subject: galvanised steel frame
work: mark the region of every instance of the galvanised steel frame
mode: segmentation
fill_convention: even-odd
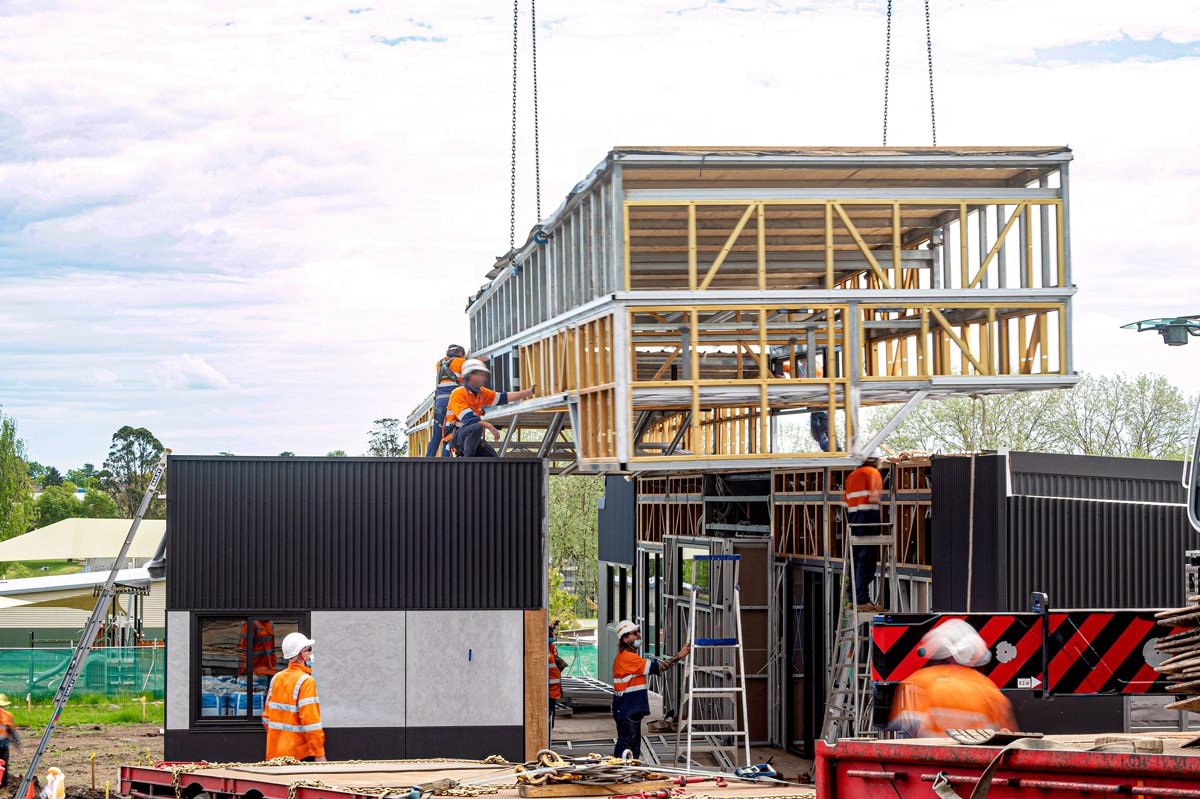
[[[1072,361],[1068,168],[1072,154],[1065,148],[622,149],[614,150],[520,248],[500,259],[468,306],[473,353],[491,357],[495,386],[539,385],[533,399],[489,411],[489,419],[506,427],[502,450],[548,457],[554,469],[602,472],[787,467],[856,463],[891,430],[869,441],[858,433],[861,407],[903,402],[897,423],[923,399],[1066,387],[1076,382]],[[826,453],[805,436],[785,435],[787,415],[827,413],[832,445]],[[408,419],[411,453],[423,453],[431,418],[430,399]]]

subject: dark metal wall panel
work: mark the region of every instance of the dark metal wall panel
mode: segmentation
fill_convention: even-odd
[[[636,482],[619,475],[605,476],[605,493],[598,514],[598,560],[633,565],[636,547]]]
[[[931,462],[932,481],[931,498],[932,520],[931,546],[932,586],[932,604],[935,611],[1001,611],[1001,594],[1008,570],[1016,566],[1001,559],[1006,510],[1004,500],[1006,476],[1003,455],[981,455],[974,458],[966,456],[934,457]],[[971,503],[972,461],[974,461],[974,504]],[[970,584],[971,602],[966,601]]]
[[[1149,608],[1175,606],[1184,603],[1184,550],[1200,548],[1200,534],[1190,530],[1183,506],[1028,497],[1013,497],[1008,500],[1009,509],[1005,556],[1009,563],[1006,606],[995,610],[1026,610],[1030,591],[1048,592],[1053,608]]]
[[[171,456],[167,473],[168,609],[536,609],[544,606],[544,554],[545,472],[541,460],[525,459],[232,458]]]
[[[1182,463],[1173,461],[1017,452],[1008,453],[1011,474],[1011,492],[1016,495],[1119,500],[1141,502],[1184,503],[1185,495],[1181,482]]]

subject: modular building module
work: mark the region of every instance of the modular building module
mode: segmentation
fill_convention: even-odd
[[[548,458],[557,471],[626,472],[845,465],[876,447],[888,430],[869,440],[861,434],[860,410],[871,405],[904,403],[896,423],[922,399],[1056,388],[1073,385],[1068,173],[1072,153],[1065,147],[927,148],[665,148],[616,148],[518,248],[498,260],[467,307],[472,353],[491,357],[494,388],[538,385],[534,398],[488,411],[489,420],[506,429],[501,454],[528,453]],[[409,453],[420,456],[429,442],[432,396],[408,418]],[[828,452],[807,435],[787,434],[790,414],[826,414]]]

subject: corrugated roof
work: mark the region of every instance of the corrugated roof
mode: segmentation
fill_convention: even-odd
[[[0,561],[14,561],[18,562],[67,559],[82,560],[93,558],[113,558],[118,554],[132,523],[130,519],[104,519],[75,518],[63,520],[16,537],[0,542]],[[151,558],[165,532],[166,524],[164,520],[143,520],[127,556],[133,558]]]
[[[10,580],[0,580],[0,596],[57,591],[65,591],[81,589],[91,589],[105,582],[109,574],[108,569],[103,571],[81,572],[73,574],[14,579]],[[118,570],[117,582],[122,583],[138,582],[151,580],[148,571],[144,568]]]

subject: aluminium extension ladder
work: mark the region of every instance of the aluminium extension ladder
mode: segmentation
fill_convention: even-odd
[[[44,729],[17,791],[14,796],[27,796],[41,758],[47,750],[49,742],[85,664],[87,656],[93,645],[102,622],[116,595],[117,588],[116,579],[150,503],[156,494],[158,486],[167,466],[167,458],[171,450],[165,449],[153,471],[147,487],[119,553],[113,563],[106,580],[96,594],[97,601],[87,621],[64,674],[55,694],[53,711]]]
[[[691,592],[689,615],[689,642],[691,649],[686,661],[680,722],[676,739],[675,764],[679,763],[683,753],[685,770],[697,766],[692,754],[711,753],[722,768],[733,768],[741,761],[744,766],[750,766],[749,736],[740,600],[739,569],[741,556],[736,554],[698,555],[692,561]],[[720,571],[723,564],[732,562],[732,610],[735,634],[733,638],[697,637],[697,571],[699,563],[709,563],[709,586],[722,585]],[[703,675],[732,675],[732,685],[712,686]],[[700,652],[713,654],[704,663],[696,664]],[[698,703],[701,717],[697,717]],[[697,674],[702,675],[698,685]]]
[[[868,525],[849,525],[844,555],[839,606],[840,612],[832,653],[822,738],[831,744],[841,737],[874,737],[873,713],[874,684],[871,671],[869,625],[876,612],[859,612],[855,603],[856,583],[854,564],[854,547],[874,546],[882,549],[875,595],[882,601],[884,584],[888,585],[890,599],[900,604],[900,611],[904,612],[904,600],[900,592],[895,560],[897,526],[894,521]],[[854,527],[890,527],[890,533],[878,535],[854,535]]]

